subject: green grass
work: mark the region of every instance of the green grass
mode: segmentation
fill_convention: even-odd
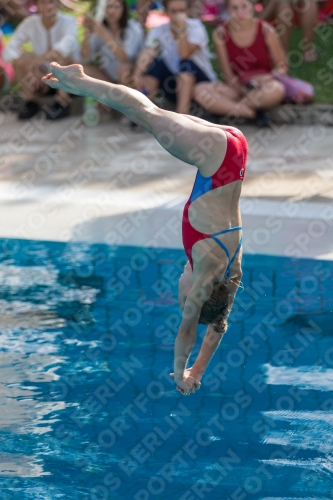
[[[289,71],[291,76],[310,82],[315,87],[315,103],[328,103],[333,104],[333,25],[321,25],[316,27],[316,34],[315,43],[317,51],[320,56],[320,60],[310,63],[303,63],[301,59],[302,58],[301,41],[301,30],[297,28],[293,30],[290,43],[289,58]],[[213,29],[209,24],[205,24],[210,38],[210,49],[213,53],[212,33]],[[218,66],[216,58],[211,61],[215,71],[221,78],[221,72]]]
[[[315,87],[315,102],[320,103],[333,103],[333,24],[330,25],[323,25],[317,26],[315,42],[316,49],[321,58],[316,61],[311,63],[303,63],[293,57],[293,52],[290,58],[290,75],[308,81]],[[301,30],[298,28],[293,31],[291,41],[291,50],[295,51],[295,54],[300,53],[301,41]]]

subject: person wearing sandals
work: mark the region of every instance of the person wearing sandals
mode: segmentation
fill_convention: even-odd
[[[106,7],[104,19],[102,23],[100,23],[91,17],[86,16],[84,20],[85,35],[81,49],[81,62],[84,68],[85,74],[97,79],[117,83],[121,83],[127,85],[131,85],[131,75],[134,62],[137,56],[143,47],[144,35],[144,31],[138,22],[130,19],[127,5],[125,0],[108,0]],[[97,65],[91,63],[96,59]]]
[[[41,76],[48,73],[50,61],[56,61],[65,65],[78,60],[79,56],[79,46],[77,40],[77,26],[75,18],[59,11],[58,0],[36,0],[37,13],[26,18],[19,25],[4,50],[3,55],[4,61],[12,63],[15,71],[16,78],[21,88],[24,98],[23,104],[19,110],[18,119],[28,119],[33,117],[40,109],[38,102],[40,96],[50,93],[50,88],[41,81]],[[47,119],[57,119],[69,115],[69,104],[70,98],[66,92],[58,91],[55,95],[53,103],[44,108]],[[34,53],[29,53],[21,47],[28,42],[32,47]]]
[[[268,126],[271,120],[268,110],[278,105],[284,100],[285,94],[284,86],[274,78],[273,73],[286,74],[287,70],[286,57],[274,28],[267,23],[253,16],[253,5],[250,0],[225,0],[226,8],[230,17],[228,21],[217,27],[214,33],[214,40],[217,57],[223,75],[226,81],[226,85],[220,82],[209,84],[202,83],[196,86],[194,98],[203,108],[217,115],[231,115],[251,119],[255,119],[258,126]]]

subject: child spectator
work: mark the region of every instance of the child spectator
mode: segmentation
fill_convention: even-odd
[[[108,0],[103,23],[100,23],[90,17],[84,17],[85,36],[81,49],[81,60],[84,66],[84,72],[91,77],[115,83],[120,83],[128,85],[131,83],[131,74],[135,60],[143,46],[144,36],[143,30],[138,22],[129,19],[128,8],[125,0]],[[91,64],[84,64],[85,62],[94,60],[97,56],[98,60],[98,67]]]
[[[14,72],[13,68],[11,64],[7,63],[3,60],[3,51],[5,46],[4,43],[4,38],[2,32],[0,28],[0,95],[5,93],[6,92],[10,89],[10,86],[14,79]]]
[[[203,24],[198,19],[189,19],[187,15],[187,0],[163,0],[166,13],[170,19],[169,23],[160,26],[150,31],[146,39],[145,48],[139,56],[133,75],[136,88],[145,92],[151,98],[159,88],[164,97],[176,102],[176,111],[180,113],[188,113],[195,85],[200,82],[207,82],[214,81],[216,77],[209,59],[208,44],[208,36]]]
[[[70,64],[79,60],[79,46],[77,40],[77,25],[75,19],[71,16],[58,11],[58,0],[36,0],[38,13],[28,17],[18,26],[4,51],[3,56],[6,61],[13,63],[16,77],[21,86],[24,97],[24,102],[18,113],[19,119],[29,119],[39,111],[38,95],[46,95],[49,91],[49,87],[41,82],[41,77],[49,72],[49,63],[55,61],[62,65]],[[61,118],[69,114],[69,95],[62,91],[57,91],[53,105],[46,109],[46,118],[51,119]],[[29,41],[33,49],[33,55],[22,49],[22,45]]]
[[[218,61],[227,84],[218,83],[214,85],[203,84],[196,86],[195,97],[196,101],[204,108],[216,114],[222,115],[227,114],[248,118],[255,118],[259,126],[268,126],[271,120],[267,110],[277,105],[283,101],[285,93],[283,85],[275,79],[273,73],[285,74],[287,70],[285,55],[274,29],[268,24],[259,19],[254,18],[251,0],[226,0],[226,6],[230,19],[214,31],[214,38]]]

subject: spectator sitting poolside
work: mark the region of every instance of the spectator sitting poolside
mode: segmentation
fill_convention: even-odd
[[[199,84],[195,90],[195,100],[205,109],[215,114],[224,115],[231,115],[246,118],[255,118],[258,126],[268,126],[271,120],[267,111],[280,103],[284,100],[285,92],[284,86],[274,78],[273,73],[287,74],[287,67],[285,54],[273,27],[259,19],[253,17],[253,6],[250,0],[226,0],[226,6],[230,19],[217,28],[214,33],[214,40],[218,61],[227,84],[227,86],[219,82],[215,84]]]
[[[187,15],[188,5],[186,0],[163,0],[166,13],[170,19],[169,23],[160,26],[150,31],[147,36],[144,49],[138,58],[133,75],[134,83],[137,89],[143,91],[151,98],[159,88],[163,96],[176,103],[176,112],[187,114],[193,97],[194,88],[197,83],[214,81],[216,77],[209,58],[208,45],[208,36],[204,26],[199,19],[190,19]]]
[[[108,0],[106,8],[104,22],[100,23],[88,16],[84,18],[85,35],[81,50],[81,61],[84,67],[84,71],[87,75],[98,79],[115,83],[121,83],[127,85],[131,85],[131,74],[135,60],[143,46],[144,36],[143,30],[138,22],[133,20],[129,19],[128,8],[125,0]],[[98,66],[85,63],[98,57]]]
[[[46,95],[50,88],[41,81],[41,77],[49,72],[49,63],[55,61],[61,64],[70,64],[79,60],[79,46],[77,40],[77,26],[75,18],[58,11],[58,0],[36,0],[38,13],[30,16],[21,22],[5,48],[3,55],[5,61],[13,63],[16,77],[21,87],[24,97],[24,102],[18,113],[19,119],[28,119],[34,116],[39,110],[38,95]],[[69,112],[69,97],[67,93],[57,90],[53,104],[46,109],[46,118],[55,119],[67,116]],[[32,55],[23,49],[22,45],[29,41],[33,49]]]

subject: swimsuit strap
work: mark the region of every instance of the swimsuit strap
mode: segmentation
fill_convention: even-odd
[[[230,273],[231,267],[233,263],[241,248],[242,244],[242,238],[241,236],[240,242],[235,252],[234,256],[230,262],[229,266],[226,272],[226,276],[229,278],[230,277]]]
[[[218,235],[227,233],[233,231],[238,230],[242,230],[242,226],[238,226],[236,227],[228,228],[228,229],[218,232],[212,234],[211,236],[213,237]]]
[[[228,248],[218,239],[215,237],[218,235],[224,234],[233,231],[238,230],[242,230],[242,226],[236,226],[238,227],[229,228],[225,230],[212,234],[211,236],[220,246],[225,252],[228,260],[228,266],[226,271],[225,276],[230,277],[230,273],[231,267],[235,259],[239,252],[242,245],[242,235],[240,241],[240,242],[232,259],[230,261],[230,254]]]
[[[211,237],[220,245],[225,252],[227,256],[228,262],[227,272],[226,270],[227,273],[228,271],[231,263],[230,258],[230,254],[228,248],[219,240],[213,235]]]

